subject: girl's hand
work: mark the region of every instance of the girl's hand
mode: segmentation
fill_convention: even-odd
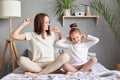
[[[59,27],[55,27],[54,26],[53,31],[57,33],[61,33],[61,31]]]
[[[66,37],[67,40],[71,41],[70,37]]]
[[[31,23],[32,22],[30,18],[25,18],[24,20],[24,24],[26,24],[26,25]]]
[[[82,33],[81,38],[82,39],[87,39],[87,35],[83,35]]]

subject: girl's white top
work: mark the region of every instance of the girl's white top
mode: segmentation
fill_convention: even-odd
[[[69,62],[71,64],[75,66],[78,66],[84,64],[89,60],[87,60],[88,52],[89,48],[96,44],[99,40],[99,39],[93,36],[89,35],[88,34],[87,40],[88,40],[90,41],[80,43],[78,44],[73,44],[72,42],[68,42],[66,38],[64,38],[56,42],[56,45],[63,48],[67,50],[69,50],[69,51],[71,58]]]

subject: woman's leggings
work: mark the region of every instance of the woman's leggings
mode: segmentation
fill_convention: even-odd
[[[48,62],[39,62],[41,63],[31,61],[29,58],[21,56],[18,61],[18,65],[26,71],[33,72],[41,72],[41,71],[45,74],[47,74],[53,72],[57,70],[61,67],[62,67],[62,65],[70,60],[70,58],[69,54],[64,52],[65,53],[60,54],[54,61]]]

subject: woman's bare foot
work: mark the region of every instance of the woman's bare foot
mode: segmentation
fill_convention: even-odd
[[[44,75],[45,73],[41,71],[41,72],[38,73],[38,75]]]
[[[23,73],[27,76],[33,76],[31,77],[38,76],[38,73],[27,72]]]

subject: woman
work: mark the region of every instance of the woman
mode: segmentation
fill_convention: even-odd
[[[16,29],[15,29],[11,35],[11,38],[18,40],[25,40],[30,42],[31,50],[31,51],[33,55],[33,57],[31,61],[30,59],[26,57],[22,57],[22,56],[20,57],[18,62],[19,66],[25,70],[25,71],[29,71],[24,73],[26,74],[24,75],[35,76],[43,74],[47,74],[55,71],[59,69],[62,65],[68,61],[69,61],[69,55],[66,53],[64,53],[60,55],[55,59],[53,58],[55,57],[54,54],[54,50],[53,45],[56,40],[55,35],[50,29],[50,23],[49,16],[47,14],[43,13],[39,13],[35,16],[34,23],[34,32],[27,32],[23,34],[20,34],[20,31],[27,25],[31,23],[31,20],[28,18],[24,19],[24,22]],[[57,33],[60,40],[62,36],[61,37],[61,32],[59,28],[57,27],[53,28],[53,31]]]

